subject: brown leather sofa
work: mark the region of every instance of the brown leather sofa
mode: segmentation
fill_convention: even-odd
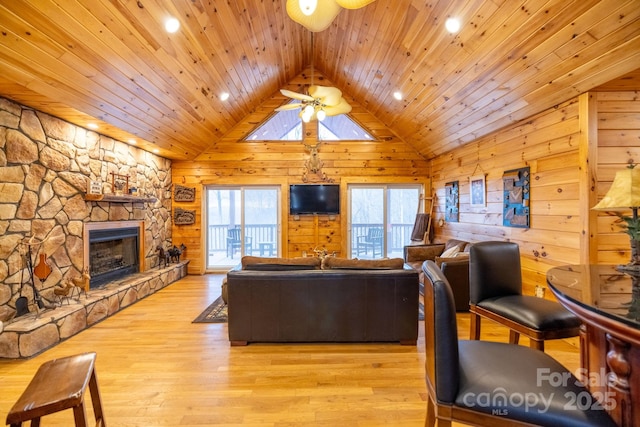
[[[263,263],[256,269],[239,267],[227,273],[228,313],[228,332],[231,345],[245,345],[251,342],[399,342],[405,345],[416,345],[418,331],[418,273],[414,269],[403,266],[403,260],[398,259],[402,268],[372,267],[361,261],[350,264],[347,260],[337,261],[323,269],[312,266],[305,270],[300,264],[288,269],[285,263]]]
[[[421,267],[426,260],[434,261],[441,270],[449,282],[453,290],[456,309],[458,311],[469,311],[469,260],[468,256],[471,244],[465,241],[454,239],[450,239],[443,243],[425,244],[404,246],[404,257],[405,263],[418,271],[421,286],[423,286],[425,277]],[[442,257],[443,253],[449,249],[458,246],[460,251],[457,257]]]

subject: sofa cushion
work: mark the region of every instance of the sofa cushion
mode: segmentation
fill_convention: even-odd
[[[370,260],[350,259],[331,257],[324,257],[322,264],[322,269],[382,269],[386,270],[399,269],[404,269],[404,260],[401,258],[379,259]]]
[[[319,269],[321,265],[321,260],[316,257],[303,257],[287,258],[267,257],[243,256],[241,260],[241,265],[243,270],[270,270],[274,271],[279,270]]]

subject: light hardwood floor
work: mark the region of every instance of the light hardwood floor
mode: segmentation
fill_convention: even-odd
[[[253,344],[246,347],[229,347],[226,324],[192,324],[192,320],[220,295],[221,274],[187,277],[30,360],[0,360],[0,423],[4,422],[6,415],[39,366],[47,360],[88,351],[98,352],[96,367],[107,426],[278,426],[370,426],[385,425],[418,427],[424,424],[426,391],[424,379],[424,327],[420,324],[420,337],[416,347],[393,344],[311,344],[281,345]],[[547,352],[574,372],[579,366],[578,339],[547,341]],[[73,426],[73,412],[66,411],[42,419],[42,426]],[[484,321],[482,339],[507,341],[507,330]],[[469,323],[468,314],[459,314],[459,335],[468,339]],[[521,344],[529,344],[524,337]]]

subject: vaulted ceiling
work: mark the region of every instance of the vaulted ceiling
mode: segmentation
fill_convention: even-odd
[[[287,17],[284,0],[34,0],[30,1],[0,0],[0,95],[85,127],[92,121],[100,126],[98,132],[126,142],[134,138],[139,146],[171,159],[194,159],[269,100],[311,65],[339,88],[427,158],[441,154],[516,121],[616,79],[613,87],[640,89],[640,21],[639,0],[379,0],[359,10],[343,10],[327,30],[314,34],[313,49],[310,33]],[[462,19],[461,32],[449,35],[442,24],[451,15]],[[171,15],[182,23],[178,33],[165,33],[162,23]],[[404,94],[399,102],[391,96],[396,89]],[[224,91],[231,95],[225,103],[218,98]]]

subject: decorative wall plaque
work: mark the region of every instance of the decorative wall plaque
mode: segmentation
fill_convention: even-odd
[[[447,222],[459,222],[459,185],[458,181],[445,183],[445,218]]]
[[[195,187],[188,187],[176,184],[174,187],[174,201],[179,202],[191,202],[195,201],[195,191],[196,191]]]
[[[530,177],[529,166],[523,168],[505,171],[503,175],[504,191],[504,199],[503,204],[504,208],[503,217],[503,225],[507,226],[523,228],[529,228],[529,223],[530,213],[529,209],[530,191]]]
[[[174,208],[174,224],[179,225],[187,225],[195,223],[195,210],[186,210],[179,208]]]

